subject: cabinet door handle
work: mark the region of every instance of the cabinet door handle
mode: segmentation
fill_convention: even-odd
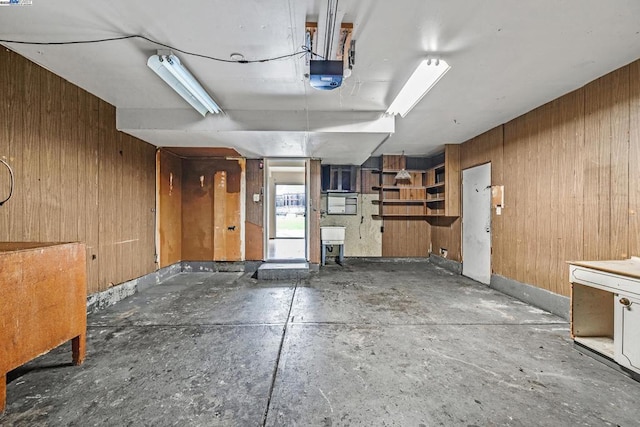
[[[632,305],[631,301],[627,298],[622,298],[619,300],[620,304],[624,305],[626,308],[630,310],[631,305]]]

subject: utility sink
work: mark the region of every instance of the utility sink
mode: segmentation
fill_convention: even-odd
[[[321,241],[323,245],[343,245],[345,238],[345,231],[346,227],[342,226],[320,226],[321,236]]]

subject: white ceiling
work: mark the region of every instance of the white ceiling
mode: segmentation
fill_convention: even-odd
[[[356,41],[356,60],[352,75],[338,90],[323,92],[309,88],[304,57],[255,64],[223,63],[176,53],[219,103],[227,115],[201,117],[146,66],[146,60],[159,47],[140,39],[81,45],[43,46],[2,43],[117,107],[117,128],[158,146],[230,147],[249,157],[320,157],[325,163],[360,164],[371,155],[388,154],[426,155],[436,152],[444,143],[459,143],[499,125],[640,57],[640,0],[542,0],[525,2],[510,0],[340,0],[338,14],[354,24],[353,37]],[[84,40],[139,34],[186,51],[228,59],[231,53],[240,52],[249,60],[273,57],[298,52],[304,40],[305,21],[315,21],[326,0],[193,0],[180,2],[163,0],[123,1],[33,0],[32,6],[0,7],[0,39],[48,42]],[[384,117],[383,113],[419,62],[427,55],[445,58],[453,68],[404,119]]]

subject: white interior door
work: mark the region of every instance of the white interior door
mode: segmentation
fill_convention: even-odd
[[[489,284],[491,275],[491,163],[463,170],[462,179],[463,204],[462,209],[462,237],[463,275],[485,284]]]

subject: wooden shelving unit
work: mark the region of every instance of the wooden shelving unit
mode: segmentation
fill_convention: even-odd
[[[382,169],[373,171],[379,174],[379,184],[373,187],[374,190],[379,192],[379,200],[373,202],[379,206],[379,213],[376,217],[389,218],[417,218],[426,217],[427,207],[428,203],[425,184],[425,170],[406,170],[406,158],[402,156],[391,156],[383,155]],[[396,181],[395,176],[404,168],[412,179]]]
[[[379,200],[373,202],[379,206],[378,218],[396,218],[403,217],[412,218],[446,216],[460,216],[460,150],[458,145],[445,145],[445,161],[426,170],[406,170],[410,175],[412,179],[396,181],[395,177],[399,171],[405,168],[406,158],[402,156],[392,156],[382,155],[382,169],[373,172],[380,175],[379,184],[372,189],[379,192]]]

